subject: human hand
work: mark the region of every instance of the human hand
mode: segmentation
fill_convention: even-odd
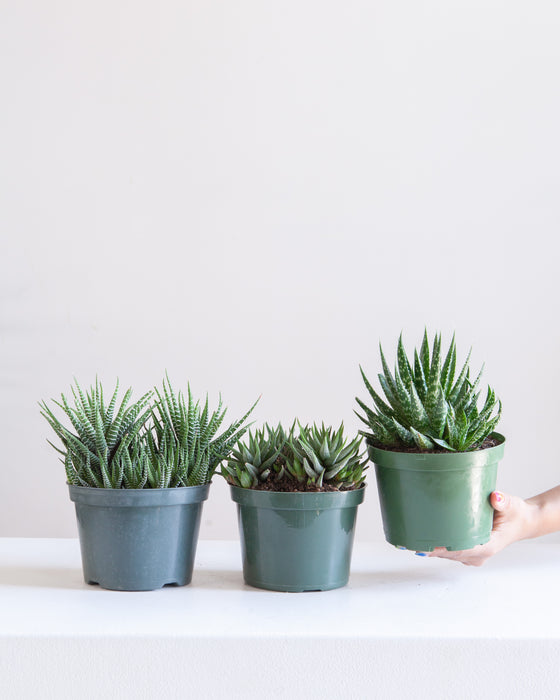
[[[476,546],[470,550],[454,551],[449,551],[442,547],[435,548],[428,556],[454,560],[470,566],[481,566],[491,557],[513,542],[532,536],[531,529],[531,524],[534,518],[537,506],[516,496],[508,495],[495,491],[490,495],[490,502],[494,510],[493,528],[489,542],[485,544]]]

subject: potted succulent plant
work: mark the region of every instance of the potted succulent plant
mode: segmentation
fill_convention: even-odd
[[[182,393],[175,394],[167,377],[161,391],[155,388],[155,402],[150,405],[154,392],[147,393],[137,402],[130,404],[131,388],[117,407],[118,383],[108,404],[104,401],[102,385],[98,382],[88,392],[83,392],[78,383],[72,389],[73,407],[63,394],[60,402],[54,402],[66,414],[74,431],[61,423],[44,401],[40,404],[42,413],[62,442],[63,449],[53,446],[62,455],[71,499],[75,503],[85,581],[113,590],[152,590],[168,584],[187,585],[191,580],[203,502],[207,497],[211,478],[217,466],[228,454],[247,428],[241,427],[251,410],[221,434],[217,435],[226,411],[220,399],[218,408],[210,414],[207,396],[204,406],[194,401],[189,387],[186,401]]]
[[[501,416],[501,403],[489,386],[483,404],[479,407],[481,371],[473,382],[470,377],[470,353],[456,376],[456,345],[454,336],[444,358],[441,351],[441,334],[435,334],[430,353],[430,344],[425,330],[420,350],[414,350],[414,361],[410,362],[405,351],[401,334],[399,339],[394,374],[390,370],[380,347],[383,372],[378,376],[386,401],[375,391],[361,368],[362,377],[374,404],[370,406],[356,398],[366,416],[358,415],[370,430],[364,433],[370,458],[375,465],[384,529],[387,541],[400,548],[425,552],[444,546],[449,550],[463,550],[488,541],[492,527],[493,513],[488,497],[495,488],[498,462],[502,458],[505,438],[494,430]]]
[[[360,453],[361,435],[348,442],[343,435],[343,425],[337,430],[323,426],[300,426],[296,436],[295,424],[286,432],[280,424],[274,428],[269,426],[248,434],[248,441],[236,445],[227,463],[222,465],[222,474],[230,484],[232,498],[237,504],[243,564],[243,572],[246,583],[256,587],[281,591],[327,590],[344,586],[348,581],[357,508],[364,498],[364,472],[367,462]]]

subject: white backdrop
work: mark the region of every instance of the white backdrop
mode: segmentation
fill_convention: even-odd
[[[499,487],[526,497],[560,482],[559,463],[549,441],[559,431],[557,281],[560,137],[560,12],[555,1],[342,0],[183,0],[133,1],[1,0],[1,107],[0,211],[2,244],[0,398],[2,443],[0,536],[76,536],[76,527],[62,467],[46,441],[50,431],[36,404],[68,390],[74,375],[86,386],[98,375],[109,388],[119,376],[123,387],[134,385],[136,398],[169,372],[177,388],[189,380],[196,394],[222,395],[233,420],[262,393],[255,420],[344,421],[350,433],[360,426],[353,412],[355,395],[363,396],[358,363],[374,378],[379,368],[377,344],[380,339],[391,357],[401,328],[409,348],[419,342],[423,328],[443,331],[446,342],[455,329],[461,358],[472,343],[474,370],[486,361],[485,377],[503,399],[507,452],[499,474]],[[216,479],[203,515],[202,538],[236,536],[236,516],[225,483]],[[382,539],[374,479],[359,517],[358,538]]]

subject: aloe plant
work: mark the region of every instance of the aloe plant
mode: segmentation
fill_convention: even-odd
[[[241,427],[257,403],[251,407],[243,417],[233,423],[219,435],[216,435],[223,422],[226,412],[220,397],[217,409],[210,413],[207,395],[203,408],[200,402],[194,400],[188,384],[186,400],[182,392],[175,393],[167,376],[161,390],[155,389],[157,398],[152,410],[153,427],[147,435],[149,454],[148,481],[151,487],[161,488],[198,485],[208,483],[211,479],[217,467],[231,452],[234,446],[244,434],[248,427]]]
[[[132,389],[126,391],[122,400],[117,407],[119,385],[118,381],[109,403],[105,403],[101,384],[97,379],[95,385],[84,392],[77,381],[71,389],[73,396],[73,406],[63,393],[60,401],[53,401],[67,416],[75,432],[63,425],[44,401],[40,402],[41,412],[62,442],[64,449],[60,449],[48,441],[62,457],[69,484],[102,488],[142,488],[147,478],[148,460],[147,445],[145,439],[145,425],[152,411],[148,407],[152,392],[145,393],[138,401],[129,405]]]
[[[238,444],[227,464],[222,466],[222,475],[229,483],[246,488],[257,488],[261,482],[271,481],[271,485],[285,478],[294,481],[302,491],[329,485],[338,490],[352,490],[362,485],[367,462],[360,453],[361,435],[349,442],[344,437],[344,428],[342,423],[338,431],[324,425],[300,426],[297,436],[294,423],[287,433],[280,423],[275,429],[266,424],[264,428],[248,435],[248,442]]]
[[[471,350],[457,375],[457,355],[454,335],[444,358],[441,349],[441,334],[435,334],[430,353],[430,344],[425,330],[419,353],[415,348],[413,363],[408,359],[400,334],[397,349],[397,357],[393,375],[390,370],[380,344],[380,352],[383,371],[378,376],[386,401],[374,390],[360,366],[360,370],[366,387],[373,401],[373,408],[356,398],[365,415],[356,412],[358,416],[369,428],[369,432],[361,431],[368,441],[374,444],[395,448],[414,448],[421,451],[442,449],[448,451],[470,451],[478,449],[492,432],[500,419],[502,406],[493,389],[488,387],[483,405],[479,409],[481,369],[476,378],[471,382],[469,363]]]

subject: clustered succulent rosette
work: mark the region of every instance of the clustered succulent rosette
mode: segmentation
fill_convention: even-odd
[[[435,334],[431,351],[426,330],[419,351],[414,350],[414,361],[410,362],[405,351],[401,334],[398,343],[394,375],[390,370],[380,345],[380,351],[383,370],[378,376],[386,401],[374,390],[360,366],[365,385],[373,401],[373,408],[356,398],[365,415],[356,414],[368,427],[370,431],[362,431],[368,442],[381,447],[427,450],[468,451],[479,449],[486,439],[493,431],[501,416],[501,402],[489,386],[483,405],[479,408],[481,369],[475,380],[471,381],[469,363],[471,351],[456,377],[456,345],[454,336],[443,359],[441,349],[441,334]]]
[[[361,435],[350,441],[344,437],[343,424],[336,430],[325,425],[299,426],[296,434],[295,421],[291,428],[286,432],[280,423],[274,428],[266,424],[263,429],[248,432],[248,441],[238,443],[227,462],[222,465],[221,473],[230,484],[246,488],[257,488],[260,483],[271,480],[291,479],[304,490],[310,487],[319,489],[327,485],[341,491],[359,488],[364,483],[364,472],[367,467],[367,459],[363,460],[364,455],[360,453]]]
[[[44,401],[40,403],[41,412],[62,442],[63,450],[51,444],[62,456],[69,485],[117,489],[168,488],[206,484],[210,481],[219,463],[226,458],[247,429],[243,424],[255,406],[218,436],[226,411],[220,398],[217,410],[210,412],[207,395],[204,405],[194,400],[189,385],[186,400],[182,392],[175,393],[168,377],[161,388],[147,393],[136,402],[129,405],[132,390],[128,389],[117,409],[118,381],[109,404],[105,405],[102,386],[99,381],[85,393],[76,381],[72,390],[73,406],[62,393],[60,402],[53,402],[65,413],[71,424],[73,431],[62,423]],[[151,403],[154,393],[157,400]]]

